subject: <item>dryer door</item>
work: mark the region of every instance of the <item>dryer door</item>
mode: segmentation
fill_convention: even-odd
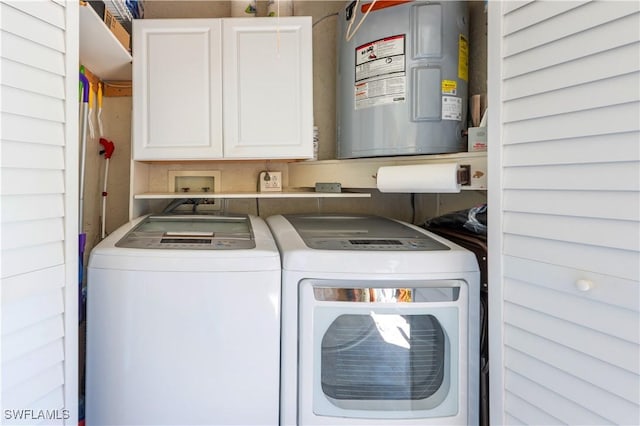
[[[333,417],[339,424],[338,418],[396,420],[455,416],[465,404],[460,401],[460,376],[461,356],[466,351],[466,315],[462,307],[466,305],[467,289],[464,282],[451,280],[411,282],[370,282],[306,280],[301,283],[300,332],[299,411],[304,419],[307,414],[313,417]]]

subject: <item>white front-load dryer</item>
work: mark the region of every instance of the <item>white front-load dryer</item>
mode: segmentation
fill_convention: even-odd
[[[280,260],[278,250],[264,221],[257,217],[188,216],[152,215],[137,219],[121,227],[92,250],[88,268],[86,425],[273,425],[278,423],[280,319]]]
[[[479,314],[479,268],[473,253],[421,228],[394,220],[375,216],[351,215],[279,215],[266,218],[281,252],[283,274],[281,380],[281,425],[472,425],[478,423]]]

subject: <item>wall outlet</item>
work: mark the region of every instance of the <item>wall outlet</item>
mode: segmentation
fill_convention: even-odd
[[[275,192],[282,191],[282,172],[278,172],[264,171],[259,173],[259,184],[260,192]]]

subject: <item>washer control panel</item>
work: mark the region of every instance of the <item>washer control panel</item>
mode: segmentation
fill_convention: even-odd
[[[117,242],[115,247],[138,248],[142,249],[227,250],[250,249],[255,248],[255,243],[251,229],[250,220],[246,217],[232,217],[214,216],[210,217],[194,216],[150,216],[144,220]]]

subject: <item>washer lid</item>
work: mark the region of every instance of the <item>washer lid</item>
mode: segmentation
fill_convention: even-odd
[[[256,247],[249,218],[245,216],[231,217],[227,216],[181,215],[150,215],[142,221],[115,244],[116,247],[127,248],[162,249],[217,250],[251,249]]]
[[[336,250],[391,251],[428,251],[449,250],[449,247],[422,233],[404,224],[387,218],[376,216],[315,215],[285,215],[286,219],[291,223],[308,247],[313,249]]]

